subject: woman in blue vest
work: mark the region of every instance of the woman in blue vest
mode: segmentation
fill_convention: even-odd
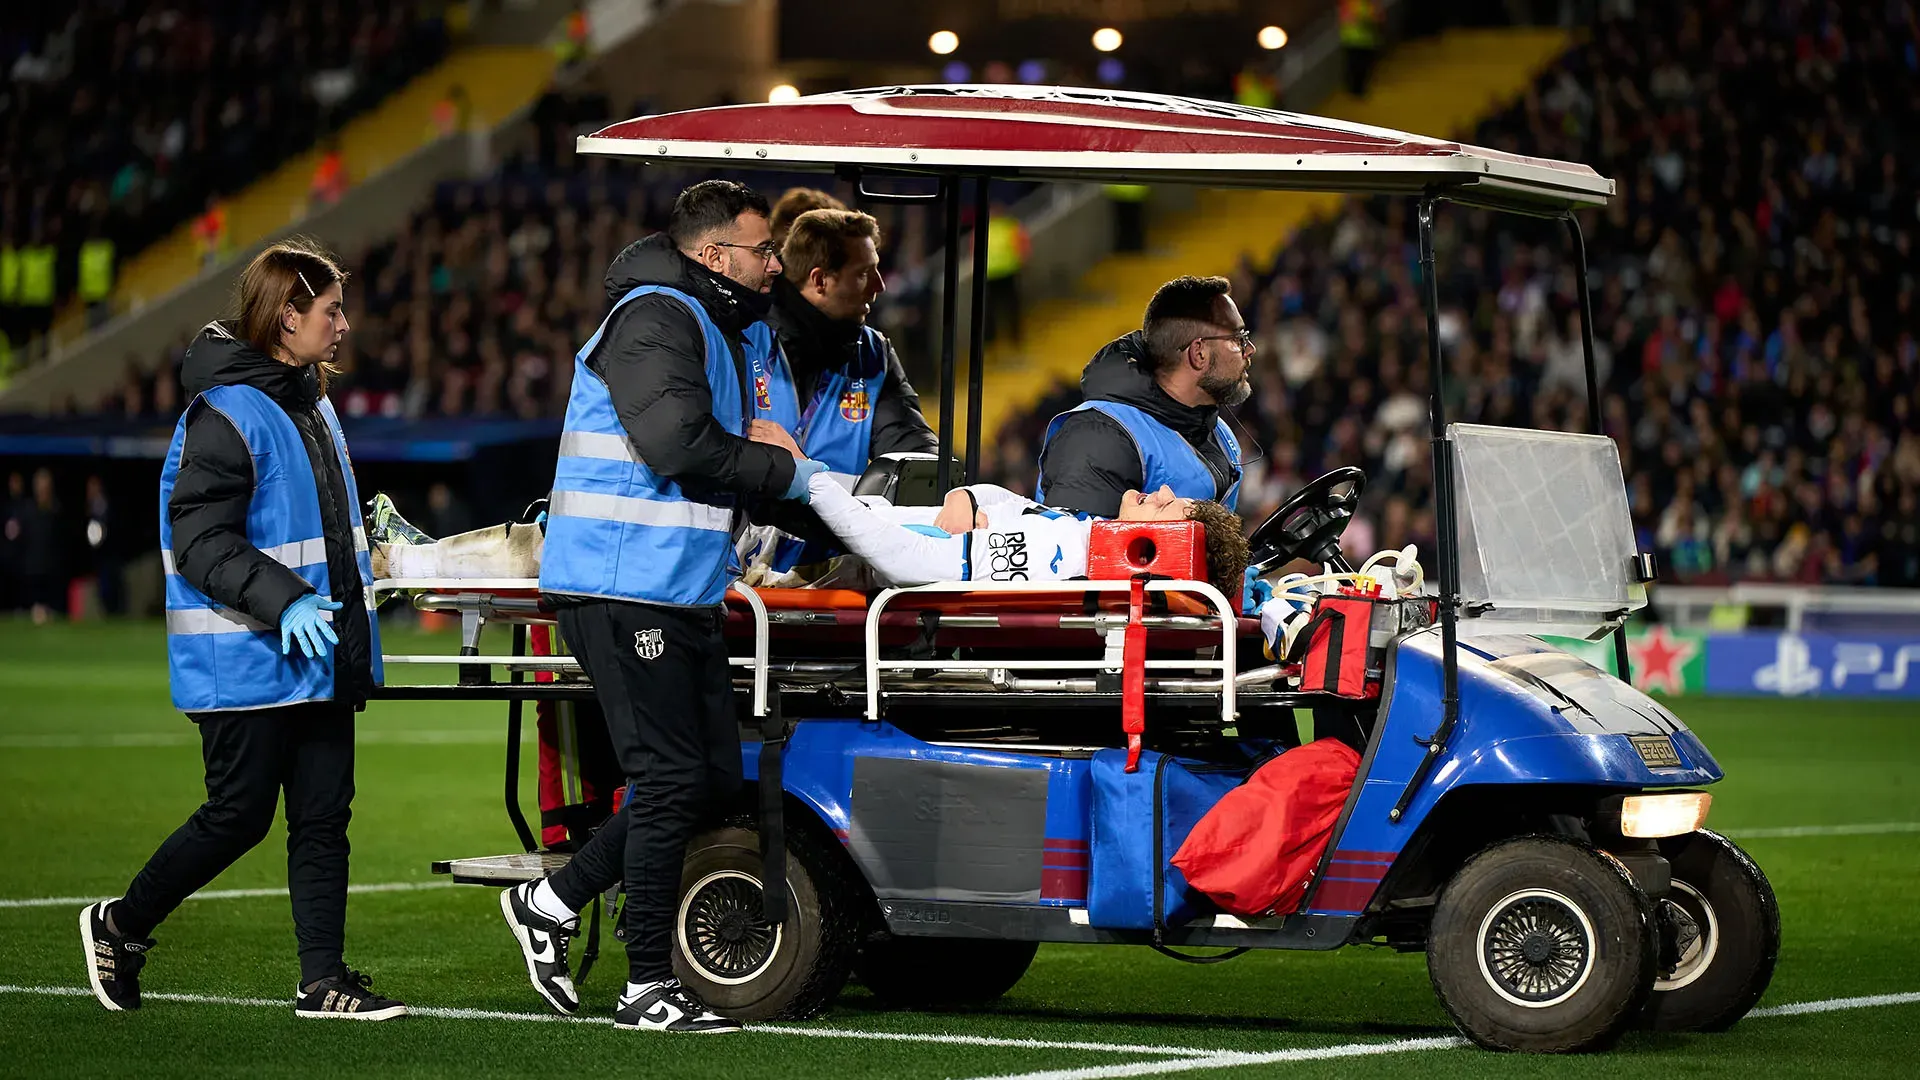
[[[182,381],[190,402],[178,425],[162,471],[160,520],[172,700],[199,727],[208,800],[158,848],[121,897],[84,908],[79,921],[94,995],[110,1011],[140,1007],[139,978],[157,925],[176,907],[268,835],[283,791],[288,825],[288,880],[301,970],[295,1009],[298,1017],[382,1020],[406,1014],[405,1005],[371,992],[369,978],[343,964],[350,805],[353,793],[354,717],[380,678],[377,628],[363,598],[372,576],[353,472],[336,414],[325,396],[326,378],[349,323],[343,309],[345,274],[327,254],[297,241],[269,247],[243,271],[237,319],[209,324],[191,344],[183,360]]]

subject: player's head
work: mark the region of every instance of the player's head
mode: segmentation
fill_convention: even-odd
[[[762,293],[770,290],[773,279],[782,271],[777,246],[771,239],[768,201],[748,186],[725,180],[708,180],[687,187],[676,199],[669,218],[668,233],[675,246],[692,260],[746,288]]]
[[[1239,596],[1243,586],[1242,580],[1249,560],[1249,550],[1241,518],[1218,501],[1189,499],[1176,496],[1170,487],[1164,485],[1152,494],[1129,489],[1123,493],[1118,518],[1123,521],[1170,521],[1191,520],[1203,524],[1209,581],[1231,600]]]
[[[783,249],[784,275],[812,305],[831,319],[862,322],[870,312],[872,303],[886,288],[879,266],[878,247],[881,238],[878,222],[870,215],[849,210],[819,209],[800,215],[792,224]]]

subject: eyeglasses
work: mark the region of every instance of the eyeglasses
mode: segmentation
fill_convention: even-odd
[[[1250,329],[1243,328],[1232,335],[1216,335],[1197,337],[1194,342],[1219,340],[1234,342],[1243,353],[1251,351],[1254,347],[1254,336]]]
[[[770,240],[759,245],[753,246],[722,242],[712,242],[714,246],[726,248],[734,248],[750,252],[759,257],[764,262],[770,262],[780,254],[780,247]]]

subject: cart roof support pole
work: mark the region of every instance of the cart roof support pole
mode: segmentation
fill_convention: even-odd
[[[961,181],[957,173],[940,177],[940,196],[944,213],[943,246],[944,251],[939,363],[940,404],[938,482],[941,492],[949,490],[952,481],[950,464],[955,450],[954,425],[956,310],[958,296],[960,220],[959,198]]]
[[[1441,720],[1430,737],[1422,741],[1426,751],[1388,817],[1398,823],[1444,751],[1459,714],[1457,629],[1459,575],[1458,540],[1453,484],[1453,448],[1446,436],[1445,396],[1445,365],[1441,350],[1438,316],[1439,303],[1432,224],[1438,199],[1429,193],[1421,197],[1418,206],[1419,254],[1426,313],[1431,382],[1430,418],[1433,459],[1433,495],[1436,521],[1443,675]]]
[[[967,435],[964,482],[973,483],[979,481],[985,352],[986,300],[990,204],[990,176],[982,174],[975,178],[969,351]]]
[[[1586,380],[1589,428],[1592,434],[1605,434],[1596,360],[1588,268],[1583,232],[1577,217],[1569,212],[1565,219],[1572,243],[1581,320],[1581,331]],[[1624,623],[1614,630],[1613,641],[1617,675],[1624,681],[1631,681],[1630,664]]]

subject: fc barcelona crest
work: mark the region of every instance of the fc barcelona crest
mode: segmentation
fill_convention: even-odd
[[[866,420],[870,413],[869,397],[865,389],[855,389],[842,393],[840,407],[841,416],[848,421],[857,422]]]
[[[664,653],[664,635],[662,629],[648,629],[635,632],[635,652],[643,660],[652,660],[657,658]]]
[[[770,384],[768,378],[765,374],[755,374],[754,379],[754,398],[756,408],[763,411],[771,410]]]

